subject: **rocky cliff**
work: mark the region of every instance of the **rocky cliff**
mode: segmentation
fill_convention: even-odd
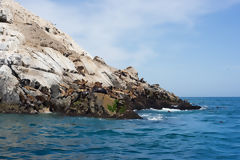
[[[108,118],[141,118],[133,111],[136,110],[152,108],[158,109],[165,108],[173,108],[185,110],[188,109],[199,109],[199,106],[194,106],[161,88],[157,85],[150,85],[142,79],[139,79],[137,71],[132,67],[121,70],[112,67],[106,64],[103,59],[96,57],[92,57],[75,43],[70,37],[58,29],[53,24],[34,15],[12,0],[0,0],[0,112],[5,113],[31,113],[58,112],[70,115],[75,115],[90,116]]]

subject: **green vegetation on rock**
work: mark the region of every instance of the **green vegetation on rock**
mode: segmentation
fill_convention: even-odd
[[[119,110],[119,113],[122,114],[126,112],[126,106],[121,106]]]
[[[119,106],[119,101],[117,100],[116,99],[112,105],[108,105],[108,110],[112,112],[116,112],[117,110],[118,104]]]
[[[126,111],[126,106],[120,106],[119,100],[115,100],[113,104],[112,105],[108,105],[108,110],[112,112],[117,112],[121,114],[125,113]]]

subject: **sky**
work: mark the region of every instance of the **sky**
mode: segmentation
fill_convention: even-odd
[[[132,66],[138,70],[140,77],[144,77],[145,80],[152,84],[158,83],[161,87],[182,97],[223,97],[240,96],[240,0],[41,0],[37,1],[29,0],[16,0],[29,10],[43,18],[48,20],[54,24],[60,29],[71,36],[81,47],[93,56],[101,56],[108,64],[121,69]]]

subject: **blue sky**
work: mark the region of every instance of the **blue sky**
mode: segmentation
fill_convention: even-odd
[[[122,69],[130,65],[134,66],[139,72],[140,76],[145,78],[149,83],[159,83],[160,86],[174,93],[179,96],[240,96],[240,23],[239,19],[240,11],[240,0],[132,0],[39,0],[38,2],[30,0],[18,0],[22,5],[36,14],[52,22],[59,28],[73,37],[79,44],[83,48],[93,56],[97,55],[104,58],[108,64]]]

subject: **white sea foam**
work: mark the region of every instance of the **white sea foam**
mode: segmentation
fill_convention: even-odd
[[[156,114],[144,113],[146,114],[141,114],[140,116],[145,119],[153,121],[158,121],[163,120],[163,116],[160,114]]]
[[[150,117],[147,119],[153,121],[158,121],[163,120],[163,117],[160,115],[156,116]]]
[[[47,111],[42,114],[52,114],[52,112],[51,111]]]
[[[205,105],[206,106],[203,106],[199,109],[201,110],[205,110],[209,107]]]
[[[151,108],[151,110],[159,112],[178,112],[182,110],[176,109],[162,108],[163,109],[159,110]]]
[[[163,120],[164,117],[163,116],[164,113],[167,112],[183,112],[187,110],[174,109],[164,108],[161,109],[161,110],[150,108],[152,109],[145,109],[138,112],[139,111],[136,111],[141,117],[148,120],[157,121]],[[207,106],[205,106],[200,109],[203,110],[207,108]],[[173,118],[172,116],[171,118]],[[160,114],[161,113],[163,114]]]

